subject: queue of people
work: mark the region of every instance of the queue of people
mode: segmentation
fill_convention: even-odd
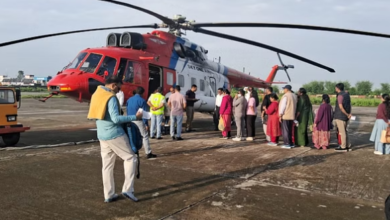
[[[310,143],[309,138],[309,132],[312,132],[312,137],[313,149],[329,149],[330,135],[332,129],[336,128],[337,133],[340,138],[339,145],[334,151],[347,152],[351,150],[351,146],[348,136],[348,124],[352,116],[351,111],[351,102],[349,94],[344,91],[344,85],[340,83],[335,86],[337,94],[336,104],[334,110],[330,104],[330,97],[326,94],[322,94],[322,102],[318,109],[314,110],[307,92],[304,88],[300,88],[297,93],[293,93],[291,85],[287,85],[283,87],[284,95],[279,99],[278,95],[274,93],[272,87],[267,88],[260,109],[263,128],[267,144],[271,146],[278,146],[279,138],[283,136],[283,144],[281,148],[288,149],[299,147],[309,147]],[[223,123],[222,139],[229,139],[231,130],[230,121],[233,114],[237,128],[237,134],[233,141],[240,141],[244,140],[251,141],[255,139],[255,121],[257,117],[257,108],[259,104],[258,96],[256,92],[252,87],[240,89],[234,99],[231,98],[229,90],[220,88],[216,100],[216,110],[218,109],[214,115],[214,122],[217,124],[219,117]],[[378,135],[383,128],[384,124],[378,128]],[[386,108],[384,103],[381,111]],[[386,102],[386,96],[383,100]]]

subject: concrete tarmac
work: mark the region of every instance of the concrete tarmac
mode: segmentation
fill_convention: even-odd
[[[351,123],[349,129],[354,151],[346,153],[339,153],[332,150],[313,150],[309,148],[284,149],[264,145],[264,135],[259,120],[257,120],[256,140],[252,142],[236,142],[218,139],[220,132],[213,130],[211,115],[196,113],[193,127],[198,131],[183,134],[184,141],[173,141],[165,134],[163,141],[151,140],[151,146],[154,153],[158,155],[157,159],[147,160],[142,148],[141,153],[141,178],[135,180],[135,195],[141,200],[136,203],[124,199],[108,204],[103,203],[100,148],[98,142],[94,143],[35,149],[23,149],[24,146],[39,145],[47,145],[96,139],[95,123],[86,119],[88,105],[68,99],[52,99],[44,103],[29,99],[23,101],[19,114],[19,121],[27,126],[31,126],[31,130],[23,133],[18,148],[0,148],[0,219],[180,219],[262,219],[266,220],[287,219],[350,220],[384,219],[384,200],[390,194],[389,157],[374,155],[373,144],[368,141],[375,117],[376,108],[353,108],[358,120]],[[123,181],[123,162],[118,158],[115,169],[116,191],[120,194]],[[332,134],[334,148],[336,145],[335,135]],[[234,126],[232,134],[236,135]]]

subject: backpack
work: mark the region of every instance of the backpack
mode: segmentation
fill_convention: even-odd
[[[142,147],[143,143],[143,139],[140,131],[138,127],[135,123],[131,122],[126,124],[126,128],[125,131],[128,137],[129,137],[129,141],[131,148],[133,151],[137,156],[137,179],[139,179],[140,175],[140,164],[139,151]]]

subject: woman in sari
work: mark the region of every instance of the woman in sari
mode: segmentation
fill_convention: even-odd
[[[308,126],[314,125],[313,124],[314,120],[312,108],[312,105],[305,89],[304,88],[300,88],[298,92],[298,99],[296,113],[296,118],[298,122],[298,127],[293,130],[295,130],[294,135],[295,133],[295,145],[303,147],[308,146],[309,142],[308,134],[307,130]]]
[[[222,138],[220,139],[227,139],[231,136],[230,134],[231,128],[232,110],[232,106],[233,100],[230,94],[229,90],[225,89],[223,92],[223,96],[222,101],[220,108],[220,116],[222,119],[224,123],[224,129],[222,132]]]
[[[279,140],[278,140],[281,135],[281,128],[279,118],[279,108],[278,110],[279,105],[278,101],[278,97],[276,94],[272,93],[271,95],[270,93],[270,99],[271,103],[267,109],[265,110],[267,115],[268,115],[267,128],[266,134],[270,137],[271,141],[267,145],[273,146],[277,146]]]
[[[385,144],[380,141],[381,137],[382,131],[387,129],[388,126],[390,126],[390,96],[387,94],[383,94],[382,97],[382,103],[378,106],[375,124],[371,134],[370,141],[375,142],[375,149],[374,154],[381,155],[386,154],[390,154],[390,144]]]
[[[322,94],[322,103],[318,109],[316,110],[313,128],[312,138],[314,145],[315,148],[319,150],[321,148],[325,150],[329,147],[330,137],[330,131],[333,127],[332,121],[333,119],[333,113],[332,106],[328,103],[330,103],[330,99],[328,95],[324,94],[323,96]]]

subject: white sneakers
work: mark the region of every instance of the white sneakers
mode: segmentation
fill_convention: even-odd
[[[131,201],[137,202],[138,200],[134,195],[133,193],[122,192],[122,195],[128,199],[133,200]]]
[[[236,138],[231,139],[234,141],[243,141],[243,139],[241,138],[236,137]]]
[[[379,155],[383,155],[383,153],[379,151],[374,151],[374,154]]]
[[[246,141],[253,141],[255,139],[252,137],[248,137],[247,136]]]

